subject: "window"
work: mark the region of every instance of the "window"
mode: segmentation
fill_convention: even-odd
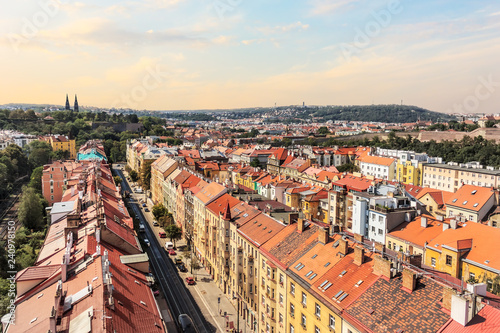
[[[307,296],[303,291],[302,293],[302,303],[305,307],[307,304]]]
[[[329,327],[333,329],[335,329],[335,317],[331,315],[329,315]]]
[[[388,248],[391,249],[391,241],[388,241]]]
[[[470,280],[475,279],[475,273],[469,273],[469,279],[472,279]]]
[[[265,261],[266,260],[262,259],[262,269],[265,269]]]
[[[280,273],[279,282],[281,284],[283,284],[284,280],[284,278],[283,274]]]
[[[295,285],[292,283],[290,283],[290,293],[293,295],[295,295]]]
[[[290,333],[294,333],[294,327],[291,323],[290,326]]]
[[[280,292],[279,297],[279,302],[282,306],[283,302],[283,296]]]
[[[293,304],[290,304],[290,313],[291,317],[294,317],[295,311],[294,313],[295,309]]]
[[[280,312],[279,317],[279,323],[282,324],[283,324],[283,316]]]
[[[450,255],[446,255],[446,265],[451,266],[452,264],[452,257]]]
[[[319,328],[315,326],[315,333],[320,333],[320,329]]]
[[[321,315],[321,309],[320,305],[316,303],[315,306],[315,312],[316,316],[320,317]]]
[[[436,258],[432,257],[431,260],[431,265],[432,267],[436,267]]]
[[[382,229],[378,229],[378,233],[379,235],[383,235],[383,230]]]
[[[306,327],[307,321],[307,319],[305,315],[303,314],[301,314],[301,325],[304,327]]]

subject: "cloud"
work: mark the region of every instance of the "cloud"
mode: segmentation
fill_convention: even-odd
[[[344,9],[355,3],[360,0],[311,0],[311,6],[310,15],[328,15],[339,10],[340,9]]]
[[[299,30],[301,31],[306,30],[309,28],[309,24],[304,24],[299,21],[296,22],[288,25],[281,26],[267,27],[265,27],[257,28],[257,30],[267,35],[281,33],[285,33],[289,32],[293,30]]]

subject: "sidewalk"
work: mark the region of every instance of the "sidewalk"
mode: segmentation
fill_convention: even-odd
[[[229,332],[228,324],[232,322],[234,329],[236,333],[237,308],[230,302],[228,294],[227,296],[219,289],[209,273],[208,273],[200,262],[201,268],[191,274],[190,260],[183,258],[182,251],[187,248],[187,243],[184,238],[175,242],[177,254],[175,257],[182,259],[188,271],[187,273],[178,272],[184,282],[186,276],[192,276],[196,278],[196,284],[190,286],[186,285],[192,296],[198,305],[206,320],[215,328],[214,332]],[[240,323],[239,327],[241,332],[253,332],[248,325],[246,328],[245,321],[241,316],[240,311]],[[146,213],[146,218],[150,224],[153,220],[152,213]],[[153,205],[152,201],[149,197],[146,202],[150,212]],[[166,239],[160,239],[156,233],[155,235],[163,246]],[[160,309],[167,305],[160,303]],[[223,315],[226,311],[226,316]]]
[[[216,332],[229,332],[228,326],[231,321],[236,332],[237,309],[235,307],[229,300],[229,296],[224,294],[217,286],[215,282],[212,280],[211,276],[200,263],[201,268],[192,274],[196,279],[196,285],[192,286],[188,286],[188,290],[190,290],[193,297],[199,306],[206,320],[216,327]],[[240,311],[240,323],[239,327],[241,332],[252,332],[249,326],[245,328],[245,321],[241,316],[242,313]],[[177,248],[183,248],[187,246],[186,241],[183,239],[176,242]],[[188,273],[179,273],[183,276],[191,276],[190,271],[190,262],[188,259],[186,266],[188,269]],[[226,317],[224,317],[224,312],[226,313]]]

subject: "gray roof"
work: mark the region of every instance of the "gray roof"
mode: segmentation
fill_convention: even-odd
[[[67,201],[65,202],[60,202],[54,203],[52,207],[51,214],[68,213],[74,210],[74,201]]]

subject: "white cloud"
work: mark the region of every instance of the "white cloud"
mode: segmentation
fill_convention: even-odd
[[[312,0],[311,3],[312,9],[311,7],[310,14],[313,15],[328,15],[334,12],[349,6],[359,1],[360,0]]]
[[[309,24],[303,24],[302,22],[298,21],[297,22],[286,25],[270,27],[269,26],[265,27],[257,28],[257,30],[265,34],[270,35],[268,34],[285,33],[293,30],[297,30],[301,31],[306,30],[309,28]]]

